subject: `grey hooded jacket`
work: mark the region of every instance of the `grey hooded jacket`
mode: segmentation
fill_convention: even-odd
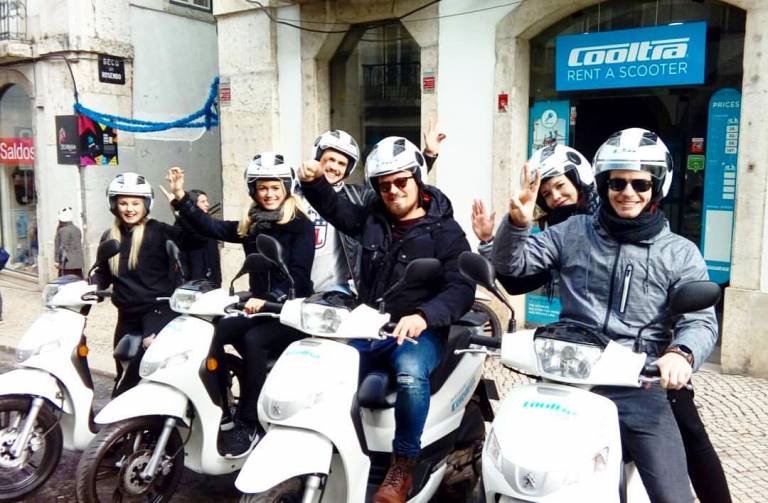
[[[640,328],[665,309],[670,289],[689,281],[709,279],[705,263],[694,243],[669,231],[668,225],[654,237],[638,243],[619,243],[611,238],[593,215],[578,215],[533,237],[529,228],[517,228],[505,217],[499,229],[493,246],[493,264],[500,273],[519,276],[525,276],[552,269],[558,271],[560,279],[561,320],[604,333],[621,344],[631,347]],[[707,359],[717,338],[718,330],[713,307],[687,314],[670,322],[656,324],[643,331],[644,349],[650,357],[660,356],[671,343],[687,346],[692,352],[696,369]]]

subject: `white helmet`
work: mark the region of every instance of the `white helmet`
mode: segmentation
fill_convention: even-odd
[[[543,147],[535,151],[528,162],[530,180],[534,179],[536,171],[539,170],[542,182],[555,177],[564,175],[573,183],[581,196],[594,184],[594,172],[591,164],[580,152],[566,145],[555,143]],[[537,194],[537,203],[541,209],[547,210],[546,204],[542,196]]]
[[[358,145],[354,138],[346,132],[341,130],[333,129],[322,134],[316,138],[313,148],[314,155],[314,159],[319,161],[326,149],[331,149],[345,155],[348,159],[348,165],[343,178],[349,177],[358,163],[360,154]]]
[[[249,196],[254,197],[256,190],[256,181],[260,179],[280,180],[284,183],[287,196],[293,193],[296,177],[294,169],[285,162],[283,155],[275,152],[262,152],[254,157],[249,164],[245,171],[245,180],[248,188]]]
[[[376,178],[403,171],[411,171],[419,183],[425,166],[425,160],[420,150],[411,142],[405,138],[392,136],[385,138],[377,143],[367,158],[365,167],[366,171],[366,178],[373,188],[377,188]]]
[[[672,184],[673,172],[673,161],[669,150],[656,133],[640,128],[630,128],[612,134],[597,151],[594,160],[595,175],[598,182],[598,192],[604,197],[609,172],[615,170],[645,171],[651,174],[653,185],[653,200],[659,200],[667,195]]]
[[[117,196],[131,196],[144,198],[145,208],[148,216],[152,207],[154,194],[151,185],[144,175],[132,172],[127,172],[118,175],[112,180],[108,186],[106,193],[108,199],[110,210],[113,214],[117,215]]]
[[[71,207],[64,207],[57,212],[57,219],[61,222],[72,222],[73,216],[73,211]]]

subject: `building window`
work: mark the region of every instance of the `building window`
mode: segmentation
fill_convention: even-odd
[[[19,85],[11,85],[1,91],[0,98],[0,142],[3,148],[13,152],[13,156],[7,155],[0,159],[0,243],[10,254],[8,269],[37,275],[38,242],[37,227],[37,192],[35,186],[35,162],[32,138],[32,100]]]
[[[419,146],[420,141],[421,99],[420,74],[420,48],[418,44],[398,20],[382,26],[379,22],[373,27],[357,25],[346,35],[330,62],[331,110],[331,127],[345,130],[356,138],[361,148],[363,158],[369,153],[375,143],[388,136],[404,136]],[[362,172],[358,170],[352,175],[362,177]]]
[[[212,4],[213,0],[170,0],[171,4],[181,5],[210,12],[212,11]]]

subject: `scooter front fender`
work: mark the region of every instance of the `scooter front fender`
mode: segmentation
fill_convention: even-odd
[[[53,405],[67,414],[72,414],[73,412],[71,403],[65,397],[57,380],[49,373],[45,371],[31,368],[19,368],[0,375],[0,396],[11,395],[17,395],[38,396],[46,399]]]
[[[96,424],[109,424],[131,418],[145,416],[168,416],[175,417],[183,421],[186,426],[190,426],[190,421],[187,415],[188,397],[178,390],[166,385],[144,380],[136,386],[126,391],[112,400],[96,415],[95,420]]]
[[[250,454],[235,482],[236,489],[246,494],[262,493],[288,479],[305,474],[329,474],[333,446],[329,439],[314,431],[282,427],[273,425]]]

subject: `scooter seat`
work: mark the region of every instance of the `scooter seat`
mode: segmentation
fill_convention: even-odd
[[[490,317],[486,313],[477,311],[469,311],[456,322],[455,325],[466,327],[481,327],[490,321]]]
[[[374,371],[367,374],[358,388],[357,399],[359,407],[374,409],[385,409],[394,406],[394,402],[387,397],[395,391],[393,379],[389,373],[381,371]],[[468,348],[471,331],[461,326],[452,326],[449,333],[442,361],[430,376],[430,395],[437,393],[455,368],[462,356],[454,354],[454,350]]]
[[[141,334],[125,334],[119,341],[116,346],[113,353],[114,357],[121,362],[128,362],[133,360],[139,353],[142,347],[143,335]]]
[[[357,396],[358,404],[360,407],[372,409],[386,409],[394,406],[394,402],[388,401],[388,396],[393,390],[390,385],[390,376],[387,372],[376,371],[367,374],[359,386]]]

